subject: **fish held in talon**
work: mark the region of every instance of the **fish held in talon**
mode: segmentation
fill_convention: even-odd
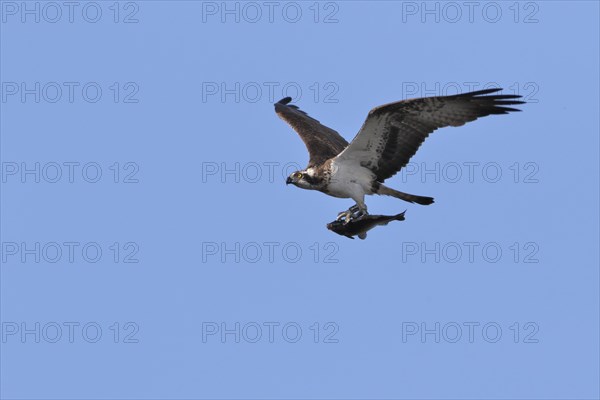
[[[364,240],[367,236],[368,231],[378,226],[384,226],[393,221],[401,221],[406,220],[404,216],[405,212],[395,215],[374,215],[366,214],[356,218],[344,219],[337,219],[327,224],[327,229],[328,229],[338,234],[353,239],[355,235]]]

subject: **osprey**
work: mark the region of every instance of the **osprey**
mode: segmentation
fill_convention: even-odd
[[[371,110],[357,135],[350,144],[337,132],[321,123],[290,103],[292,99],[287,97],[274,104],[276,113],[297,132],[307,147],[309,154],[309,164],[304,170],[293,172],[285,182],[304,189],[317,190],[337,198],[352,198],[357,204],[338,215],[338,219],[350,220],[357,211],[359,216],[368,213],[363,196],[375,194],[392,196],[407,202],[428,205],[434,202],[433,198],[405,193],[385,186],[383,182],[397,173],[406,165],[430,133],[439,128],[450,126],[461,126],[480,117],[496,114],[504,114],[520,110],[506,106],[525,103],[517,100],[520,95],[488,95],[503,89],[495,88],[454,95],[411,99],[382,105]]]

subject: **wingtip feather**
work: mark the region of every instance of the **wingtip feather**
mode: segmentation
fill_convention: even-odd
[[[292,101],[292,98],[288,96],[288,97],[283,98],[276,103],[274,104],[281,104],[286,105]]]
[[[489,88],[491,89],[486,89],[482,90],[469,92],[456,95],[454,96],[457,97],[472,97],[484,95],[504,90],[501,88]]]

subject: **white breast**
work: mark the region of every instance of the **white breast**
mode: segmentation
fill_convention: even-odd
[[[334,197],[347,198],[361,198],[366,194],[371,194],[371,188],[373,180],[373,175],[371,171],[352,162],[338,160],[334,160],[331,165],[331,176],[328,187],[328,193]]]

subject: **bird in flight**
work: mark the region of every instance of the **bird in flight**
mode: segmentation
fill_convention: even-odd
[[[385,186],[384,181],[399,172],[409,161],[430,133],[439,128],[450,126],[461,126],[480,117],[496,114],[504,114],[520,110],[506,106],[524,104],[519,95],[491,94],[503,90],[499,88],[494,88],[455,95],[411,99],[382,105],[371,110],[356,137],[349,143],[337,132],[321,123],[290,103],[292,99],[287,97],[274,104],[276,113],[297,132],[309,151],[309,162],[304,170],[294,172],[286,179],[286,184],[292,184],[302,189],[317,190],[334,197],[354,199],[356,204],[338,215],[338,219],[350,220],[368,213],[364,195],[387,195],[412,203],[427,205],[434,203],[434,198],[405,193]]]

